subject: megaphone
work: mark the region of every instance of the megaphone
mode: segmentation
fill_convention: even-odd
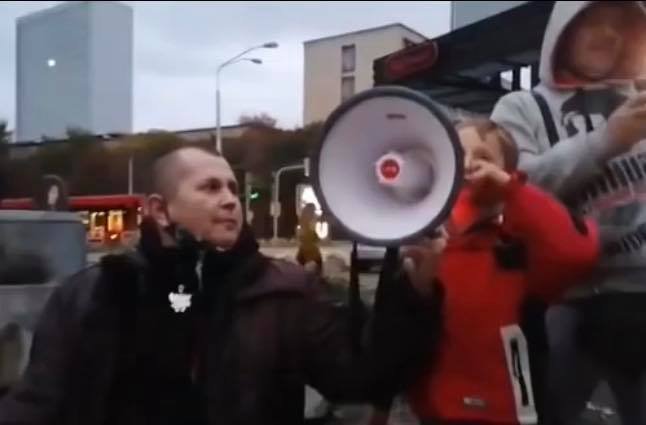
[[[320,141],[311,158],[311,173],[316,194],[324,210],[330,214],[353,239],[364,244],[380,246],[397,246],[434,231],[446,220],[457,197],[463,177],[463,155],[457,132],[446,114],[427,96],[406,88],[393,86],[373,88],[353,96],[333,111],[325,123]]]

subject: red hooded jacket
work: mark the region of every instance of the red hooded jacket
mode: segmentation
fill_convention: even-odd
[[[536,423],[537,418],[530,366],[528,343],[522,328],[524,307],[528,299],[538,299],[546,303],[556,301],[569,286],[577,282],[594,267],[599,256],[598,228],[593,223],[576,219],[555,199],[533,186],[524,183],[524,178],[515,176],[507,187],[502,223],[490,222],[450,240],[440,262],[439,279],[444,290],[442,334],[436,352],[427,369],[410,392],[411,405],[420,418],[428,420],[517,424]]]

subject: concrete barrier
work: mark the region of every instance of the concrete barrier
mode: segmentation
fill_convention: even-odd
[[[35,327],[42,310],[54,289],[57,285],[53,283],[26,285],[8,285],[0,286],[0,389],[13,385],[21,376],[27,364]]]
[[[42,310],[58,282],[83,268],[86,263],[85,229],[77,213],[34,211],[0,211],[0,390],[15,383],[20,377],[28,361],[34,329]]]

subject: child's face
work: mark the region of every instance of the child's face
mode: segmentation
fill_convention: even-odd
[[[562,45],[564,66],[574,74],[592,81],[597,81],[610,77],[612,72],[617,68],[622,57],[624,48],[626,44],[624,27],[630,13],[640,13],[621,3],[615,4],[608,2],[597,2],[580,13],[567,31]]]
[[[464,153],[464,166],[466,173],[472,168],[474,160],[482,160],[493,163],[502,169],[505,169],[505,161],[501,143],[496,132],[492,131],[486,134],[486,138],[482,139],[475,127],[466,127],[459,130],[458,133]]]

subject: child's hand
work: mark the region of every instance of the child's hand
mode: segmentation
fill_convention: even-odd
[[[511,179],[511,175],[495,164],[489,161],[480,159],[474,159],[467,164],[465,170],[465,180],[473,191],[473,199],[478,205],[485,206],[491,206],[503,201],[506,187]]]
[[[633,145],[646,138],[646,92],[640,92],[635,96],[627,100],[612,113],[607,122],[606,131],[609,140],[613,149],[610,153],[613,156],[629,151]]]
[[[494,185],[502,190],[511,180],[511,175],[493,163],[485,160],[477,159],[473,159],[467,166],[465,172],[465,180],[475,187]]]

